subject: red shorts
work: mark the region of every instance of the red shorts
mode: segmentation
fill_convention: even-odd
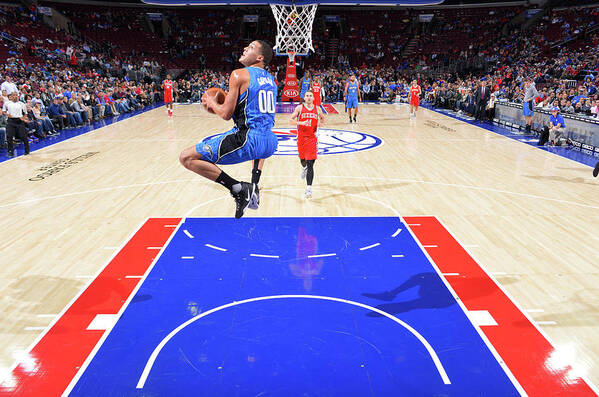
[[[172,103],[173,101],[172,94],[165,94],[164,98],[164,102],[167,103]]]
[[[299,158],[305,160],[313,160],[317,159],[317,137],[313,135],[298,135],[297,139],[297,143]]]
[[[412,96],[410,100],[410,104],[416,107],[420,106],[419,105],[419,97],[415,96]]]

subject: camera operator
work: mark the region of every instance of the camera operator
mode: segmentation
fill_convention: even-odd
[[[8,157],[13,157],[14,153],[13,138],[16,137],[24,142],[25,148],[25,155],[29,154],[29,144],[27,136],[26,123],[29,122],[27,115],[27,109],[25,103],[18,101],[18,92],[13,92],[8,96],[9,101],[5,102],[2,108],[2,112],[8,117],[6,129],[8,152]]]

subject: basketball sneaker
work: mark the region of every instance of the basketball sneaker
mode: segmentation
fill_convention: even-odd
[[[596,177],[599,175],[599,162],[597,162],[593,171],[593,176]]]
[[[242,217],[244,213],[250,202],[252,196],[254,192],[255,188],[254,184],[249,183],[245,182],[241,182],[242,187],[238,193],[232,194],[235,200],[236,206],[235,218],[238,219]]]
[[[312,198],[312,193],[311,186],[308,186],[305,192],[304,196],[307,200],[308,199]]]
[[[248,205],[248,208],[253,210],[257,210],[259,206],[259,188],[257,184],[251,184],[254,185],[254,192],[253,192]]]
[[[307,175],[307,167],[303,167],[302,170],[301,175],[301,179],[305,180]]]

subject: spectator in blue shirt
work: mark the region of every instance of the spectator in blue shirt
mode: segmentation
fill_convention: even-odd
[[[565,131],[565,124],[564,119],[559,113],[559,107],[552,107],[551,114],[549,124],[549,140],[551,145],[561,145],[561,140],[564,135]]]
[[[58,102],[58,98],[54,96],[53,102],[47,109],[47,115],[51,118],[52,122],[59,126],[60,129],[64,129],[67,116],[62,109]]]

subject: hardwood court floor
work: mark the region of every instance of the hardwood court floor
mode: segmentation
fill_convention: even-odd
[[[599,384],[599,261],[599,205],[596,201],[599,181],[591,176],[591,168],[422,108],[416,120],[410,120],[405,105],[361,105],[358,124],[348,124],[345,113],[328,116],[327,127],[368,133],[383,139],[384,144],[372,150],[320,157],[315,166],[314,199],[305,202],[298,158],[291,156],[273,156],[263,170],[260,210],[245,215],[260,217],[299,216],[393,216],[394,210],[403,216],[436,215],[481,265],[491,272],[513,299],[537,321],[557,348],[554,366],[574,364],[573,375],[585,375],[594,383]],[[205,136],[228,130],[232,122],[225,122],[193,106],[178,106],[171,120],[162,107],[4,163],[1,163],[0,233],[0,370],[6,370],[44,329],[102,267],[147,217],[233,217],[234,202],[223,188],[185,170],[178,162],[179,152]],[[250,176],[250,164],[223,167],[234,177],[247,180]],[[277,126],[288,127],[288,114],[278,114]],[[36,179],[51,163],[53,174]]]

